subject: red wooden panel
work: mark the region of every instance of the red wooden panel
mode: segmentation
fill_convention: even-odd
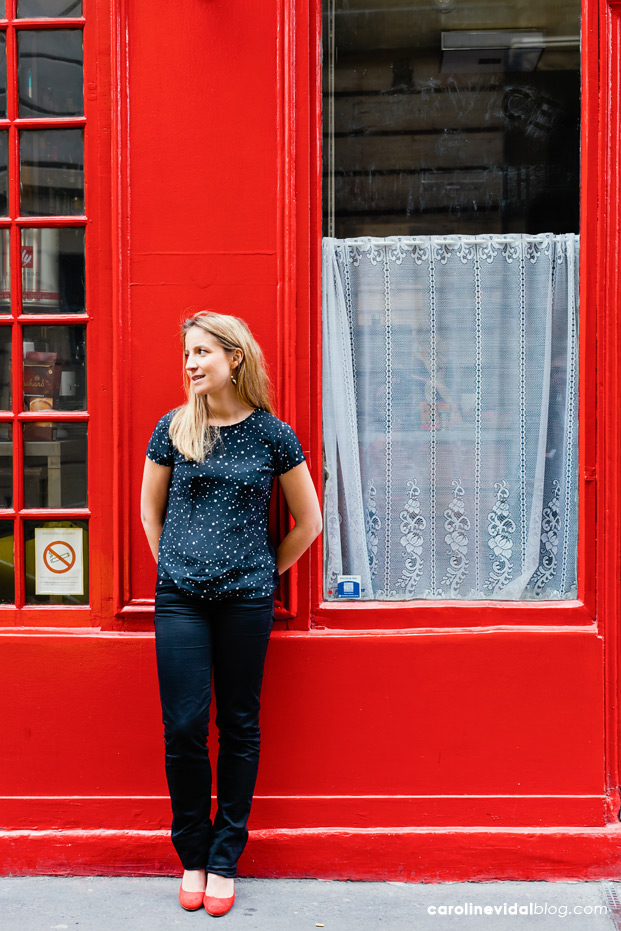
[[[313,797],[331,798],[337,811],[339,796],[372,797],[418,796],[432,800],[427,812],[424,805],[409,813],[409,825],[417,814],[426,824],[439,810],[433,799],[444,795],[464,799],[461,811],[453,804],[454,824],[473,824],[473,814],[481,815],[479,796],[499,796],[498,805],[505,813],[510,797],[519,808],[519,796],[574,796],[579,811],[586,796],[604,798],[604,741],[601,639],[589,632],[515,632],[361,635],[276,632],[268,649],[262,704],[262,757],[256,796],[297,800],[295,818],[320,827]],[[164,796],[163,735],[157,689],[153,635],[59,634],[2,635],[0,667],[5,713],[4,764],[0,769],[0,796]],[[215,757],[217,735],[213,727],[210,742]],[[547,822],[543,803],[535,816]],[[495,811],[492,798],[486,810]]]
[[[157,419],[184,399],[181,387],[181,354],[177,335],[181,318],[186,310],[211,309],[244,317],[261,343],[278,379],[277,362],[281,349],[277,286],[277,211],[278,207],[276,7],[268,3],[193,2],[177,7],[171,18],[169,5],[160,0],[146,6],[134,0],[126,5],[129,48],[129,112],[128,139],[130,196],[126,347],[126,409],[131,425],[125,457],[129,487],[128,552],[130,582],[121,601],[152,598],[154,569],[140,523],[137,503],[147,440]],[[166,23],[166,59],[162,62],[162,31]]]

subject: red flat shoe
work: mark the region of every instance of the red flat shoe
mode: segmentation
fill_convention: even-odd
[[[226,897],[204,896],[204,906],[207,913],[214,917],[219,917],[227,913],[233,906],[235,899],[235,892],[231,897]]]
[[[184,890],[182,884],[181,885],[179,891],[179,901],[181,906],[186,910],[198,910],[203,904],[204,892],[191,892]]]

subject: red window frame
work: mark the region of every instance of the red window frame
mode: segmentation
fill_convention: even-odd
[[[608,413],[617,376],[610,350],[603,348],[598,336],[609,323],[610,313],[604,312],[603,293],[612,286],[611,272],[617,264],[611,265],[610,242],[602,235],[620,202],[610,167],[611,151],[603,151],[605,134],[599,129],[616,117],[617,101],[600,94],[600,50],[608,47],[612,31],[618,28],[619,3],[602,0],[582,0],[581,231],[580,296],[579,497],[578,596],[576,600],[539,602],[463,601],[355,602],[324,602],[321,551],[315,546],[310,562],[311,595],[309,608],[310,624],[316,628],[358,629],[443,629],[538,625],[593,629],[596,616],[596,592],[601,591],[601,581],[610,571],[602,540],[610,541],[609,515],[602,503],[601,487],[605,468],[607,500],[618,500],[618,477],[610,463],[618,470],[617,432],[616,413]],[[306,6],[283,3],[282,51],[285,58],[282,111],[292,113],[284,162],[295,167],[297,204],[304,203],[307,192],[305,179],[309,177],[310,241],[306,240],[297,215],[297,271],[292,271],[299,285],[303,278],[303,301],[298,290],[297,328],[308,326],[313,363],[309,379],[311,403],[309,422],[315,463],[314,478],[321,489],[321,365],[320,352],[321,290],[321,0],[309,0]],[[595,493],[597,462],[601,463],[598,498]],[[611,334],[609,346],[618,346],[618,332]],[[300,616],[293,626],[307,627],[306,619]],[[613,532],[617,552],[619,528],[616,523]],[[598,210],[598,203],[607,205],[606,218]],[[294,78],[287,79],[287,63]],[[301,269],[311,269],[305,280]],[[596,545],[601,556],[596,567]],[[308,318],[304,299],[308,295]],[[600,429],[596,433],[596,410]],[[290,84],[297,89],[293,98]]]
[[[110,163],[110,28],[105,5],[94,0],[84,0],[82,17],[17,18],[17,0],[6,0],[6,17],[0,20],[0,28],[7,36],[7,119],[0,119],[0,129],[9,131],[9,215],[0,219],[0,228],[11,230],[11,314],[3,315],[0,325],[12,327],[13,411],[0,413],[0,421],[13,425],[13,508],[0,511],[0,518],[14,521],[15,605],[0,605],[0,626],[72,628],[98,625],[110,610],[108,592],[112,584],[110,537],[105,531],[107,513],[111,508],[113,480],[112,449],[102,425],[109,424],[112,413],[112,264],[111,218],[109,210],[112,195]],[[46,324],[82,325],[86,327],[87,402],[85,411],[45,413],[46,421],[88,423],[88,508],[23,508],[23,425],[41,419],[41,414],[22,410],[22,327]],[[84,117],[26,118],[18,117],[17,80],[17,31],[22,30],[81,29],[83,36],[84,68]],[[83,216],[25,217],[19,216],[19,132],[24,129],[52,129],[83,128],[85,135],[85,212]],[[82,314],[21,314],[21,229],[36,227],[80,227],[85,229],[86,286],[86,312]],[[25,564],[23,521],[56,519],[83,519],[88,521],[89,599],[86,605],[42,605],[24,604]]]

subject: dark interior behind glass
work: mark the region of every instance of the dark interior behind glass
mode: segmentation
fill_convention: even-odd
[[[579,128],[580,84],[579,40],[580,4],[575,0],[525,0],[519,3],[500,3],[494,0],[325,0],[323,25],[324,155],[324,234],[338,237],[501,233],[578,232],[579,223]]]

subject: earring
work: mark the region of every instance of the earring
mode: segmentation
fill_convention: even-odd
[[[231,380],[234,385],[238,384],[237,383],[237,381],[233,374],[231,374]]]

